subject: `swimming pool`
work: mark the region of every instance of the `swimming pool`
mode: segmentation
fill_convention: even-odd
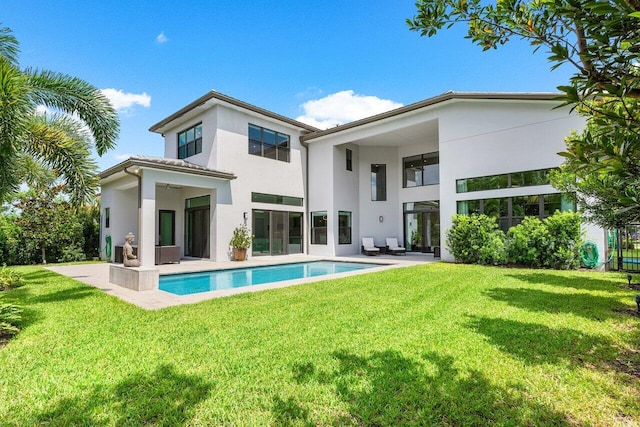
[[[252,267],[246,268],[166,275],[160,276],[158,289],[178,295],[186,295],[203,292],[235,288],[296,279],[348,272],[381,266],[381,264],[330,261],[315,261],[309,262],[258,267]]]

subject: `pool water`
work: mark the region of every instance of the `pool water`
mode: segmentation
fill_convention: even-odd
[[[325,261],[308,262],[259,267],[252,267],[246,268],[166,275],[160,276],[159,289],[168,292],[179,295],[185,295],[203,292],[235,288],[275,282],[326,275],[353,271],[381,266],[380,264]]]

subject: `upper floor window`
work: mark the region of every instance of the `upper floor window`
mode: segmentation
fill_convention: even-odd
[[[387,201],[386,180],[386,164],[371,164],[371,194],[372,192],[371,201]]]
[[[282,161],[289,162],[290,146],[290,136],[282,133],[251,124],[249,124],[249,128],[248,149],[250,154],[278,160]]]
[[[508,173],[504,174],[480,177],[460,179],[456,180],[457,193],[464,193],[468,192],[509,188],[543,185],[550,184],[549,172],[558,168],[543,169]]]
[[[403,159],[404,176],[404,180],[403,184],[404,188],[439,184],[439,152],[434,152],[408,157]]]
[[[352,150],[350,149],[346,149],[346,170],[350,171],[354,170],[352,168],[352,156],[353,158]]]
[[[202,125],[201,123],[178,133],[178,158],[183,159],[202,152]]]

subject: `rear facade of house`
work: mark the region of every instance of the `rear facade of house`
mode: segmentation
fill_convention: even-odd
[[[139,236],[142,264],[154,264],[153,246],[179,246],[180,256],[224,260],[230,259],[229,241],[236,225],[247,224],[254,235],[250,256],[305,254],[329,257],[360,254],[363,237],[372,237],[377,246],[384,246],[386,238],[395,237],[410,252],[429,253],[453,260],[443,240],[454,213],[483,213],[496,217],[504,230],[519,223],[525,215],[543,218],[558,210],[575,210],[571,201],[549,185],[548,171],[561,165],[565,136],[584,127],[584,120],[559,105],[552,93],[448,93],[381,114],[324,131],[212,91],[150,128],[164,137],[164,158],[135,157],[102,172],[102,237],[110,236],[114,246],[120,245],[129,230]],[[600,253],[604,253],[602,229],[586,226],[586,237],[599,245]]]

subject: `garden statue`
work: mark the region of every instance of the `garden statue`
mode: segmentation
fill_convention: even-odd
[[[133,250],[132,244],[135,238],[134,234],[130,231],[125,237],[125,243],[123,249],[123,265],[126,267],[140,267],[140,262],[136,255],[134,255]]]

